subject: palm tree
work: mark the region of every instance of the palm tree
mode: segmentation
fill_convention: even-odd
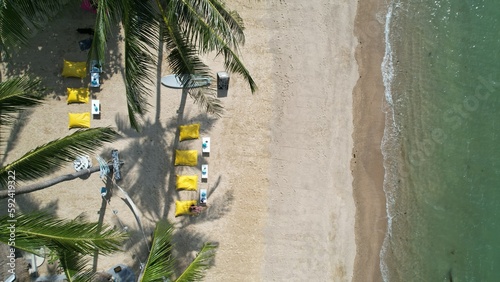
[[[93,255],[96,250],[101,254],[107,255],[119,250],[121,244],[126,237],[125,233],[114,230],[107,226],[102,226],[98,223],[91,223],[80,220],[64,220],[56,218],[44,212],[35,212],[37,213],[23,214],[19,213],[15,215],[15,223],[9,215],[0,218],[0,242],[15,248],[31,253],[40,255],[40,248],[44,247],[55,253],[69,281],[91,281],[93,273],[86,269],[88,260],[84,257],[88,255]],[[15,232],[15,237],[11,237],[11,232]],[[13,226],[16,230],[10,230]]]
[[[111,26],[118,21],[123,26],[125,42],[125,52],[124,59],[126,92],[130,122],[133,128],[139,129],[138,116],[142,116],[146,111],[148,105],[146,99],[149,94],[147,84],[157,82],[150,79],[158,63],[158,42],[164,42],[168,53],[166,59],[174,73],[180,75],[185,82],[190,79],[191,75],[210,77],[210,69],[202,61],[199,56],[213,52],[223,57],[225,67],[228,71],[239,74],[247,81],[252,92],[256,91],[256,84],[248,71],[238,56],[238,49],[240,44],[244,44],[243,21],[237,12],[226,9],[223,2],[218,0],[99,0],[98,5],[91,57],[103,62],[105,57],[106,44]],[[201,106],[211,113],[220,114],[221,108],[217,99],[203,91],[189,92]]]
[[[171,255],[172,247],[172,233],[174,229],[172,225],[165,220],[161,220],[157,224],[153,235],[153,239],[150,253],[140,276],[137,282],[152,282],[156,281],[160,282],[167,281],[173,276],[174,272],[175,258]],[[174,281],[182,282],[195,281],[201,281],[204,276],[204,271],[209,268],[210,263],[215,255],[216,244],[212,243],[205,243],[196,257],[190,264]]]
[[[55,253],[64,272],[69,281],[91,281],[96,274],[87,269],[88,261],[85,256],[93,255],[95,250],[99,250],[99,254],[108,255],[118,250],[122,241],[126,238],[126,234],[112,229],[106,226],[100,227],[98,223],[90,223],[83,221],[58,219],[44,212],[39,212],[28,214],[15,214],[15,248],[40,255],[40,247],[45,247]],[[141,282],[168,281],[174,274],[175,259],[172,255],[172,238],[173,226],[164,219],[157,223],[153,236],[151,250],[140,276],[137,281]],[[209,268],[210,263],[215,255],[216,243],[205,243],[195,258],[188,266],[174,281],[182,282],[201,281],[204,276],[204,271]],[[0,243],[12,246],[9,227],[12,221],[11,216],[0,217]]]
[[[25,155],[9,164],[0,167],[0,186],[4,187],[3,196],[5,198],[9,180],[15,180],[16,182],[34,180],[40,178],[48,173],[52,172],[66,163],[75,159],[78,155],[87,154],[102,146],[103,143],[112,141],[119,136],[115,131],[109,128],[91,128],[93,129],[80,130],[68,136],[49,142],[34,149],[26,153]],[[36,94],[39,81],[35,80],[31,80],[27,77],[9,79],[0,83],[0,127],[1,137],[5,136],[12,122],[16,120],[18,113],[23,110],[40,104],[42,101],[41,97]],[[6,140],[2,138],[0,144],[5,144]]]
[[[200,59],[200,55],[212,53],[222,56],[226,70],[240,75],[247,81],[252,92],[256,91],[256,84],[239,57],[239,46],[245,42],[243,21],[237,12],[228,10],[221,0],[99,0],[98,4],[93,43],[90,54],[91,59],[97,59],[103,63],[105,59],[106,43],[110,36],[111,27],[117,24],[122,24],[125,40],[125,53],[124,58],[126,91],[128,110],[131,126],[138,130],[140,126],[137,117],[144,115],[148,108],[147,98],[149,94],[147,85],[157,83],[151,79],[158,63],[158,44],[164,41],[168,54],[166,59],[174,73],[182,76],[185,82],[190,79],[190,75],[199,75],[211,78],[209,67]],[[30,35],[41,27],[52,16],[62,9],[69,0],[4,0],[0,6],[0,50],[7,53],[16,47],[27,42]],[[201,106],[211,113],[220,114],[221,108],[218,100],[214,98],[212,92],[200,91],[189,92]]]

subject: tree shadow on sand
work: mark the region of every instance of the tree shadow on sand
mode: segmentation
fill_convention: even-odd
[[[16,121],[8,128],[1,128],[0,135],[3,137],[8,135],[8,138],[5,143],[2,154],[0,154],[1,157],[0,162],[0,166],[4,166],[9,154],[15,147],[17,143],[19,136],[27,122],[28,122],[33,110],[27,109],[28,110],[21,111],[18,116]]]
[[[128,120],[124,116],[116,115],[115,120],[119,131],[124,137],[133,139],[126,148],[120,149],[120,158],[126,163],[122,168],[123,178],[119,185],[124,188],[137,206],[145,220],[156,222],[161,218],[167,217],[171,211],[172,203],[181,198],[180,192],[176,190],[176,175],[188,171],[195,171],[198,175],[201,171],[201,160],[196,167],[174,166],[175,149],[193,149],[193,143],[179,141],[179,125],[194,123],[201,123],[201,134],[207,134],[216,122],[216,118],[210,117],[204,112],[187,118],[185,114],[185,107],[188,97],[187,91],[183,91],[176,117],[173,117],[165,122],[160,120],[161,91],[159,82],[161,77],[157,76],[156,111],[154,120],[143,120],[143,129],[140,133],[130,128]],[[203,213],[196,217],[189,217],[178,218],[174,224],[176,231],[173,236],[174,251],[180,260],[178,270],[183,270],[185,265],[191,262],[195,255],[200,250],[207,239],[203,234],[187,230],[187,226],[204,221],[211,221],[219,219],[229,212],[234,199],[233,193],[227,193],[220,195],[216,193],[222,179],[221,175],[213,177],[217,180],[208,187],[209,206]],[[132,237],[124,244],[124,250],[133,250],[134,263],[133,268],[139,273],[141,263],[146,261],[149,254],[148,244],[152,241],[150,237],[155,227],[149,227],[144,230],[147,238],[146,243],[142,234],[139,230],[131,230]],[[190,192],[190,198],[198,200],[198,193]],[[199,154],[199,160],[203,157]],[[160,68],[158,74],[162,73]],[[173,139],[171,143],[166,142]]]
[[[31,38],[27,46],[23,46],[10,54],[6,59],[6,76],[17,76],[26,75],[40,79],[43,89],[42,94],[56,100],[64,100],[66,95],[66,87],[85,87],[89,85],[90,79],[89,75],[83,79],[62,77],[63,60],[76,61],[87,61],[89,49],[81,51],[79,41],[91,38],[91,35],[78,33],[77,28],[93,28],[95,23],[96,15],[82,10],[78,1],[71,1],[67,6]],[[103,65],[103,72],[101,76],[103,80],[121,72],[121,55],[118,46],[119,42],[124,39],[119,36],[109,38],[107,42],[106,64]],[[120,26],[113,26],[109,34],[120,34]]]

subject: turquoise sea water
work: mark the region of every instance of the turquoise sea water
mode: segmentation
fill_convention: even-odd
[[[384,187],[388,201],[389,229],[381,254],[381,267],[385,281],[500,281],[500,0],[393,0],[387,11],[386,40],[387,47],[383,67],[386,88],[387,116],[383,145],[386,172]]]

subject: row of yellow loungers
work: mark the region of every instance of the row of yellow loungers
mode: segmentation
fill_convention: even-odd
[[[100,114],[100,106],[98,100],[92,100],[92,106],[91,112],[78,113],[68,113],[69,123],[68,128],[90,128],[91,113],[94,115]],[[64,60],[62,75],[64,77],[73,77],[82,79],[86,77],[87,71],[86,62],[73,62]],[[88,87],[84,87],[80,88],[67,88],[67,104],[80,103],[89,103],[90,97],[90,91]]]
[[[176,150],[174,165],[177,166],[198,166],[198,150]],[[176,175],[176,190],[193,191],[198,191],[198,175]],[[191,124],[179,126],[179,141],[181,142],[185,140],[199,139],[199,134],[200,124]],[[186,215],[196,215],[189,210],[191,206],[196,206],[199,204],[198,200],[175,201],[175,216]],[[205,195],[206,193],[205,188],[200,190],[205,190]]]

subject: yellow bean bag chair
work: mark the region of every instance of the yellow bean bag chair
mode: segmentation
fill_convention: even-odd
[[[87,113],[69,113],[69,128],[90,128],[90,112],[85,112]]]
[[[180,141],[192,139],[197,139],[199,138],[199,134],[200,124],[188,124],[190,125],[185,125],[179,126],[180,134]]]
[[[87,74],[86,68],[87,70],[86,62],[75,62],[64,60],[64,62],[62,74],[63,77],[70,77],[85,78]]]
[[[176,184],[176,188],[179,190],[185,190],[196,191],[197,189],[198,176],[196,175],[182,175],[184,176],[177,175]]]
[[[195,205],[197,205],[197,200],[189,200],[187,201],[176,201],[175,203],[176,207],[175,212],[175,217],[182,215],[190,215],[192,214],[189,209],[190,209],[190,206]]]
[[[67,93],[68,97],[67,98],[67,102],[68,104],[73,103],[88,103],[90,94],[89,88],[67,88]]]
[[[197,164],[198,153],[197,150],[176,150],[175,161],[174,165],[179,166],[196,166]]]

